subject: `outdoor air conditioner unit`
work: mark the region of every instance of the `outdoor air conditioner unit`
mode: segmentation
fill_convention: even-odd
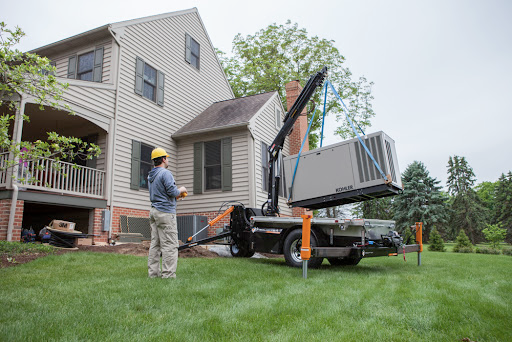
[[[356,138],[302,153],[296,172],[292,189],[292,181],[298,155],[293,155],[283,159],[285,186],[291,196],[290,201],[292,206],[318,209],[368,200],[375,198],[384,197],[398,194],[402,189],[401,176],[399,170],[394,141],[382,131],[360,137],[371,153],[386,177],[382,176],[357,137]]]
[[[187,243],[187,239],[195,234],[203,228],[208,225],[208,219],[206,216],[190,215],[185,216],[177,216],[178,235],[178,239],[182,241],[183,243]],[[191,242],[194,242],[208,237],[208,230],[206,229],[193,238]]]

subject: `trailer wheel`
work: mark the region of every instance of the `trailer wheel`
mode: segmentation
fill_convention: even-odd
[[[332,266],[354,266],[358,264],[360,262],[361,258],[327,258],[329,262]]]
[[[233,257],[245,257],[247,253],[247,251],[243,248],[242,248],[233,240],[230,245],[230,252]]]
[[[287,236],[284,242],[283,249],[283,253],[287,264],[292,267],[302,267],[302,260],[300,255],[300,251],[302,243],[302,231],[299,229],[295,229]],[[318,268],[322,264],[323,258],[319,257],[311,257],[308,263],[308,268]],[[310,241],[311,247],[315,247],[318,245],[315,236],[311,233]]]

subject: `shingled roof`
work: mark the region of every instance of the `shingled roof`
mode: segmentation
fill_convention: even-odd
[[[174,138],[197,133],[211,131],[240,125],[248,124],[252,117],[258,113],[271,97],[275,95],[276,91],[218,102],[213,104],[192,120],[186,124],[171,136]]]

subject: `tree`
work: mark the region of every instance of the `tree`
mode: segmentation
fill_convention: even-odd
[[[43,157],[69,161],[76,160],[77,158],[88,159],[99,155],[101,151],[97,145],[87,143],[75,137],[65,137],[53,132],[48,132],[48,141],[39,140],[31,142],[27,141],[15,142],[9,133],[9,128],[17,110],[19,110],[20,96],[29,96],[34,98],[40,109],[44,110],[46,106],[71,112],[69,106],[61,103],[63,91],[69,86],[58,81],[54,75],[55,69],[50,63],[50,59],[30,53],[24,53],[14,48],[25,34],[18,26],[13,30],[8,29],[5,23],[1,22],[0,27],[0,149],[4,152],[11,152],[12,158],[4,165],[0,169],[5,170],[18,164],[20,160],[28,161]],[[23,120],[29,120],[28,116],[23,116]]]
[[[500,224],[491,225],[487,224],[487,228],[486,228],[482,231],[485,237],[490,243],[492,248],[498,249],[500,247],[500,243],[503,242],[507,234],[507,230],[505,229],[500,228]]]
[[[495,221],[500,223],[507,231],[507,235],[506,239],[508,243],[512,242],[512,173],[510,170],[507,175],[502,174],[497,182],[496,189],[495,211],[494,213],[495,217]]]
[[[474,187],[475,191],[481,202],[487,210],[488,217],[487,221],[491,223],[491,224],[496,223],[496,219],[495,214],[496,210],[495,208],[496,202],[495,204],[496,189],[498,182],[493,182],[485,181],[480,183]]]
[[[355,217],[370,218],[386,220],[393,220],[394,216],[393,205],[393,197],[386,197],[384,198],[378,198],[371,200],[358,203],[354,205],[352,212]]]
[[[483,205],[472,186],[475,182],[475,176],[473,171],[464,157],[454,156],[453,159],[450,155],[448,163],[448,175],[447,186],[451,197],[451,211],[450,224],[454,230],[464,229],[473,244],[481,239],[481,231],[486,221],[487,214],[486,209]]]
[[[415,161],[408,166],[402,175],[402,181],[404,188],[403,193],[394,197],[393,204],[394,216],[397,226],[402,231],[416,222],[423,222],[424,226],[424,236],[428,236],[430,227],[436,225],[446,223],[448,216],[446,208],[446,199],[440,190],[439,181],[431,177],[423,162]]]
[[[314,215],[315,217],[328,218],[336,218],[349,217],[348,212],[349,214],[349,208],[348,210],[349,205],[343,205],[339,206],[329,207],[317,210],[314,211]]]
[[[461,229],[456,239],[454,248],[453,249],[454,252],[469,253],[473,252],[473,245],[466,234],[463,229]]]
[[[370,119],[375,115],[371,103],[373,97],[371,93],[372,83],[361,77],[357,80],[352,80],[352,74],[348,68],[344,66],[345,59],[334,45],[334,41],[320,38],[316,36],[310,37],[305,28],[299,28],[298,24],[287,21],[285,25],[272,24],[254,34],[244,37],[240,34],[234,37],[232,51],[233,55],[229,57],[220,50],[218,54],[232,88],[236,97],[252,95],[277,90],[286,109],[286,102],[284,85],[288,82],[294,80],[301,80],[303,86],[312,74],[327,66],[330,80],[349,109],[349,116],[363,128],[370,126]],[[309,137],[310,149],[315,148],[318,144],[319,135],[317,132],[321,125],[320,115],[316,115]],[[335,113],[338,121],[342,120],[341,105],[332,95],[328,101],[327,111]],[[343,138],[352,137],[352,131],[347,121],[343,120],[341,125],[335,132]],[[309,103],[308,116],[310,120],[315,104],[324,103],[318,90],[313,97],[314,104]]]
[[[429,240],[429,245],[428,249],[431,251],[438,251],[443,252],[446,250],[444,246],[444,242],[441,236],[438,231],[434,228],[433,228],[430,233]]]

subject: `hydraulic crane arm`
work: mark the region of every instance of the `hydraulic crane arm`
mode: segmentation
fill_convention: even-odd
[[[324,67],[322,70],[311,76],[307,83],[286,115],[281,129],[268,149],[269,153],[269,159],[268,196],[267,202],[263,204],[262,210],[265,215],[270,216],[276,216],[279,212],[278,201],[280,181],[281,157],[281,151],[286,137],[292,130],[295,122],[313,95],[317,87],[321,86],[327,74],[327,67]],[[266,210],[263,209],[266,204]]]

